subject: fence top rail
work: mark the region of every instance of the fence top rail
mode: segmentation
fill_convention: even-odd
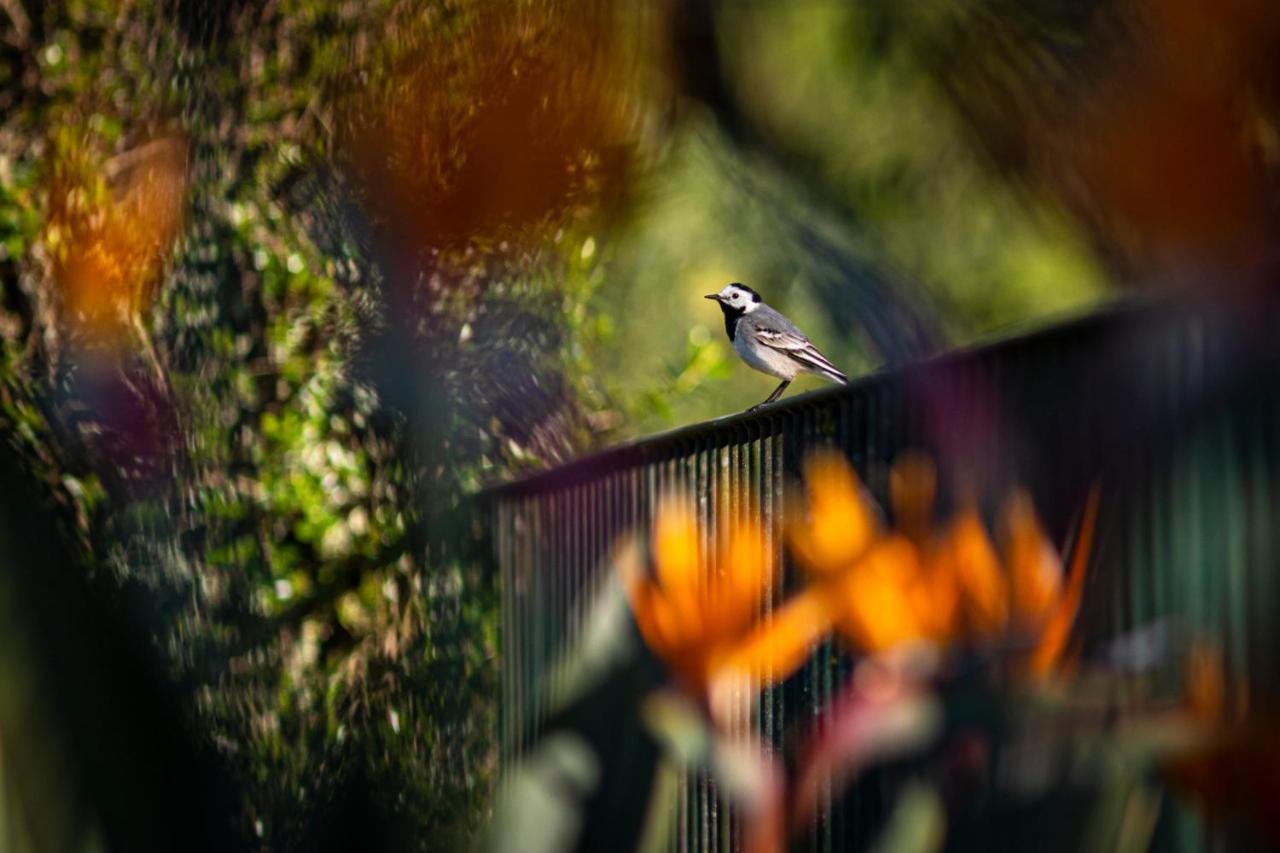
[[[729,445],[776,433],[779,425],[805,412],[847,397],[856,397],[882,385],[925,373],[943,371],[968,364],[1011,355],[1021,350],[1048,347],[1107,330],[1117,330],[1150,313],[1150,306],[1132,301],[1117,301],[1088,313],[971,346],[963,347],[902,365],[886,367],[852,379],[848,384],[815,390],[785,399],[760,410],[736,413],[625,442],[523,477],[489,486],[481,492],[481,498],[502,498],[553,491],[593,480],[598,476],[668,457],[688,449],[693,442]]]

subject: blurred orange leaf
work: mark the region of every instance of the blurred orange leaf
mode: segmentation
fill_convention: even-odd
[[[55,140],[46,178],[47,210],[41,238],[50,259],[53,278],[59,285],[69,319],[101,343],[118,344],[127,337],[130,324],[149,306],[166,257],[180,230],[186,198],[186,142],[174,137],[157,139],[137,147],[102,165],[89,146],[67,134]]]
[[[626,40],[625,20],[613,4],[579,3],[568,5],[495,2],[481,14],[459,16],[452,26],[442,27],[433,10],[398,22],[399,33],[379,44],[360,79],[360,87],[340,103],[338,157],[365,192],[364,204],[394,252],[408,257],[521,239],[532,233],[548,238],[580,213],[609,206],[625,194],[644,111],[638,97],[637,39]]]

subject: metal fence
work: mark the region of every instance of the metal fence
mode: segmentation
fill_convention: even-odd
[[[1090,485],[1101,482],[1102,509],[1081,631],[1087,648],[1159,618],[1175,616],[1188,631],[1205,630],[1224,641],[1228,674],[1246,680],[1254,707],[1272,707],[1280,681],[1275,658],[1279,588],[1274,577],[1280,537],[1280,398],[1262,321],[1129,307],[857,380],[848,386],[802,395],[757,413],[731,416],[618,447],[490,491],[493,544],[501,574],[502,759],[508,765],[528,747],[549,707],[548,673],[576,648],[591,598],[609,569],[604,561],[617,536],[647,522],[659,497],[672,488],[694,495],[704,526],[757,506],[770,525],[772,547],[780,552],[780,521],[788,482],[797,479],[803,457],[816,444],[834,445],[845,453],[883,505],[894,456],[911,448],[933,453],[940,463],[942,493],[964,488],[989,510],[1013,483],[1029,487],[1049,531],[1061,540]],[[790,724],[818,713],[844,679],[849,663],[837,648],[824,644],[801,674],[766,692],[750,725],[770,744],[781,745]],[[732,828],[705,777],[686,780],[671,844],[689,850],[733,849]],[[812,839],[818,849],[861,848],[882,802],[875,784],[830,806]]]

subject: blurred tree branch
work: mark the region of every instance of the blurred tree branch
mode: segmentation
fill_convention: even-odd
[[[0,7],[8,17],[12,26],[11,32],[6,35],[6,39],[11,45],[20,50],[26,49],[31,28],[31,21],[22,5],[21,0],[0,0]]]

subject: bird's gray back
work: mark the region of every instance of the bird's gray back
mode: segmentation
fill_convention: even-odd
[[[766,304],[762,303],[754,310],[746,314],[741,318],[740,322],[748,323],[755,328],[770,329],[796,336],[803,340],[808,340],[807,336],[785,316]]]

